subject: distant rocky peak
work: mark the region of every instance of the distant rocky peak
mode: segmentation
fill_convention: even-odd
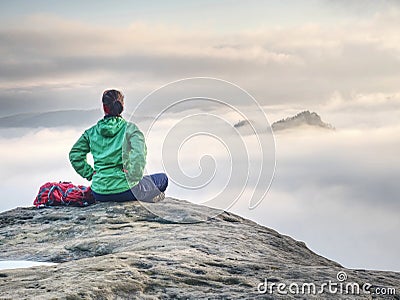
[[[319,115],[315,112],[311,112],[308,110],[297,113],[295,116],[282,119],[275,122],[271,125],[273,131],[278,131],[288,129],[304,128],[305,127],[317,128],[331,130],[336,129],[332,125],[323,121]],[[245,119],[241,120],[234,124],[235,129],[245,130],[248,129],[251,122],[253,122],[249,120]]]
[[[323,122],[321,118],[317,113],[306,110],[299,113],[292,117],[288,117],[275,122],[272,125],[272,130],[276,131],[288,129],[293,129],[298,127],[307,126],[320,128],[325,129],[333,130],[335,128],[331,124]]]

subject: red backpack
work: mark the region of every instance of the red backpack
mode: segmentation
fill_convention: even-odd
[[[48,182],[40,187],[39,192],[33,203],[36,207],[57,206],[87,206],[96,203],[90,187],[86,187],[81,185],[76,186],[70,182]]]

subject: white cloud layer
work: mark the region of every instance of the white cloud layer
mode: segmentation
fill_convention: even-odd
[[[398,177],[400,170],[397,151],[400,147],[399,127],[360,129],[345,128],[331,132],[312,130],[284,132],[276,135],[277,168],[273,184],[265,200],[255,210],[249,210],[249,197],[255,185],[251,180],[243,195],[231,210],[265,225],[304,241],[314,250],[349,267],[400,270],[400,265],[396,263],[400,245],[395,238],[399,226]],[[70,180],[77,184],[89,185],[86,181],[75,174],[68,161],[68,151],[82,131],[74,129],[39,129],[18,138],[0,138],[0,154],[2,158],[0,165],[0,194],[2,211],[20,205],[31,205],[39,186],[47,181]],[[239,143],[227,150],[219,141],[206,136],[196,136],[183,143],[179,153],[162,152],[163,138],[170,127],[187,114],[171,114],[159,121],[148,136],[149,151],[147,173],[165,171],[162,164],[168,165],[168,161],[177,160],[186,176],[197,176],[206,170],[198,167],[213,167],[201,164],[201,157],[208,154],[216,160],[217,172],[210,184],[201,189],[186,189],[173,183],[181,180],[172,173],[168,195],[198,203],[202,203],[221,192],[224,198],[229,202],[237,196],[244,183],[238,175],[247,174],[249,166],[245,157],[235,164],[234,173],[230,174],[230,155],[235,156]],[[223,128],[219,132],[219,138],[226,142],[239,136]],[[253,136],[241,136],[245,144],[251,149]],[[236,118],[230,112],[219,110],[221,116],[231,120]],[[215,127],[210,119],[203,132],[210,132],[209,128]],[[261,165],[260,155],[252,158],[252,163]],[[232,176],[234,185],[226,187],[227,177]],[[267,186],[258,186],[261,191]],[[189,136],[190,128],[184,132]],[[201,128],[194,125],[193,130]]]

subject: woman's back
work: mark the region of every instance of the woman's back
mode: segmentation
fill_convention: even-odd
[[[126,121],[120,115],[123,109],[123,96],[119,91],[113,90],[108,90],[103,93],[103,107],[106,115],[103,119],[99,120],[97,124],[86,130],[73,146],[70,152],[70,161],[77,173],[88,180],[93,180],[91,187],[95,195],[100,199],[100,195],[110,195],[107,199],[119,199],[123,196],[117,194],[122,193],[126,193],[129,199],[135,199],[153,197],[165,190],[168,184],[168,178],[162,173],[143,177],[146,160],[147,151],[144,136],[135,124]],[[87,163],[86,157],[89,152],[93,154],[94,168]],[[133,190],[137,195],[133,195]],[[157,181],[157,185],[153,184]]]

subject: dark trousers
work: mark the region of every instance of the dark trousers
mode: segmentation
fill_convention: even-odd
[[[119,202],[140,200],[141,201],[148,201],[159,195],[160,193],[165,191],[168,185],[168,176],[164,173],[156,173],[158,174],[147,175],[142,178],[137,185],[130,189],[126,191],[120,193],[110,194],[100,194],[93,192],[96,201],[103,202]]]

